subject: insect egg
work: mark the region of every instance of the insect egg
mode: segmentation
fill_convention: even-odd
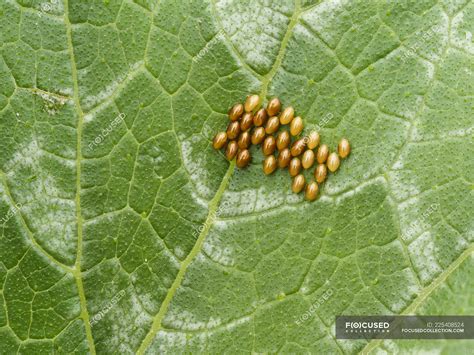
[[[239,168],[242,168],[248,165],[250,161],[251,158],[249,150],[245,149],[244,150],[240,150],[237,155],[237,158],[236,163]]]
[[[265,139],[262,146],[262,150],[264,155],[269,155],[274,153],[276,145],[275,138],[272,136],[270,135],[265,138]]]
[[[316,156],[318,163],[322,164],[323,163],[326,161],[329,153],[329,150],[327,145],[324,144],[320,146],[317,152]]]
[[[320,140],[320,136],[318,132],[316,131],[312,131],[308,137],[308,139],[307,137],[308,142],[307,144],[309,149],[313,149],[317,147],[319,144]]]
[[[271,134],[277,131],[279,127],[280,123],[278,117],[276,116],[274,116],[269,118],[266,124],[265,130],[267,134]]]
[[[291,135],[296,136],[298,135],[302,132],[303,128],[304,127],[302,118],[299,116],[297,117],[296,117],[291,121],[290,128]]]
[[[291,158],[291,154],[289,149],[287,148],[284,149],[279,151],[278,158],[278,164],[280,168],[284,168],[288,166],[290,162]]]
[[[230,141],[227,146],[226,149],[226,157],[229,161],[235,158],[236,155],[238,150],[238,143],[235,141]]]
[[[343,138],[340,142],[338,146],[338,152],[340,157],[342,158],[346,158],[349,154],[351,149],[349,141],[347,139]]]
[[[284,130],[286,131],[282,131],[277,135],[276,144],[279,151],[280,149],[280,151],[288,147],[291,139],[289,134],[288,131]]]
[[[270,100],[267,105],[267,111],[269,116],[275,116],[279,111],[280,113],[281,105],[280,101],[278,98],[274,98]]]
[[[227,127],[227,131],[226,131],[228,139],[236,139],[240,132],[240,123],[237,121],[233,121],[235,122],[230,122],[228,126]]]
[[[229,118],[231,121],[235,121],[239,119],[242,115],[244,111],[244,107],[241,103],[237,103],[229,110],[228,114]]]
[[[248,112],[252,112],[259,104],[259,100],[260,100],[258,95],[251,95],[247,97],[245,103],[245,111]]]
[[[327,174],[327,168],[325,164],[318,164],[314,172],[314,176],[316,180],[318,183],[322,183],[325,181]]]
[[[251,137],[250,132],[246,131],[247,132],[242,132],[239,136],[237,142],[240,149],[244,149],[248,148],[251,142]]]
[[[254,129],[252,135],[252,144],[258,144],[262,143],[265,138],[265,128],[262,127],[258,127]]]
[[[252,134],[251,140],[252,144],[256,145],[261,143],[264,139],[266,134],[265,131],[266,130],[262,127],[259,127],[255,128]]]
[[[253,117],[251,113],[245,113],[242,117],[240,121],[240,127],[241,131],[246,131],[251,128],[251,127],[253,124]]]
[[[274,155],[271,155],[267,156],[263,163],[263,170],[266,175],[268,175],[274,172],[277,166],[277,161]]]
[[[330,154],[327,160],[327,165],[328,169],[332,172],[335,172],[338,168],[340,164],[340,161],[338,155],[334,152]]]
[[[292,156],[298,156],[303,153],[306,144],[304,138],[301,138],[296,141],[293,144],[291,148],[291,152]]]
[[[311,168],[314,163],[315,157],[314,152],[311,150],[309,149],[304,152],[304,153],[301,160],[302,161],[302,165],[304,169],[308,169]]]
[[[280,116],[280,123],[284,125],[289,123],[293,120],[294,114],[294,110],[291,106],[284,109]]]
[[[313,181],[306,186],[305,194],[305,198],[309,201],[314,201],[317,197],[319,190],[318,184],[315,182]]]
[[[256,112],[253,118],[253,122],[256,127],[261,126],[265,124],[267,120],[267,114],[266,110],[262,108]]]
[[[294,176],[298,175],[301,169],[301,162],[299,158],[297,157],[293,157],[290,162],[289,169],[290,176]]]
[[[225,144],[227,140],[227,136],[226,132],[221,132],[217,133],[213,140],[213,147],[217,150],[222,148]]]
[[[302,191],[304,187],[305,183],[305,178],[303,174],[298,174],[300,175],[295,176],[292,183],[292,190],[294,193],[298,193]]]

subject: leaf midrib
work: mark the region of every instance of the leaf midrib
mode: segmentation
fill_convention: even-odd
[[[81,264],[83,245],[83,220],[81,206],[81,172],[82,150],[82,134],[84,115],[80,102],[79,91],[78,77],[73,45],[72,40],[72,26],[69,17],[69,7],[68,0],[64,0],[64,19],[66,30],[67,43],[71,64],[71,71],[73,86],[73,99],[77,117],[76,142],[76,194],[75,198],[77,229],[77,247],[75,264],[72,273],[75,279],[81,306],[81,311],[80,315],[83,320],[90,352],[95,355],[95,345],[92,333],[82,277]]]

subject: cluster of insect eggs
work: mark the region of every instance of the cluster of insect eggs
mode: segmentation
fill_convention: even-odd
[[[226,157],[229,161],[235,158],[237,167],[244,168],[250,163],[251,158],[250,149],[251,145],[261,145],[263,153],[266,157],[263,163],[263,170],[266,175],[272,174],[278,168],[288,168],[289,172],[293,179],[292,186],[292,192],[299,193],[305,188],[305,198],[310,201],[316,200],[319,192],[319,185],[325,181],[327,176],[327,171],[334,172],[340,167],[340,158],[344,159],[349,155],[351,147],[348,140],[344,138],[339,142],[337,152],[330,152],[326,144],[320,144],[320,136],[318,132],[314,131],[307,136],[298,138],[304,129],[303,119],[299,116],[295,116],[294,108],[290,106],[281,111],[281,103],[278,98],[274,98],[269,101],[266,108],[260,108],[260,99],[258,95],[249,95],[244,104],[237,103],[229,110],[228,115],[230,121],[225,132],[217,133],[213,141],[213,147],[218,150],[224,148]],[[309,169],[313,167],[316,161],[317,163],[314,173],[315,181],[307,182],[300,169]],[[289,130],[279,128],[289,125]],[[277,157],[273,154],[278,150]]]

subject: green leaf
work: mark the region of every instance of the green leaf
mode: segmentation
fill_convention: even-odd
[[[0,4],[0,353],[277,353],[415,352],[432,350],[463,354],[471,347],[469,342],[344,341],[334,339],[335,315],[346,314],[474,314],[473,256],[474,250],[473,185],[474,5],[470,0],[322,1],[158,1],[6,0]],[[334,150],[341,136],[350,139],[353,152],[321,188],[321,198],[311,204],[291,192],[289,175],[283,170],[266,177],[261,171],[262,153],[252,147],[253,164],[241,171],[210,146],[214,133],[225,128],[228,107],[255,92],[266,100],[276,95],[304,118],[306,132],[320,125],[322,140]]]

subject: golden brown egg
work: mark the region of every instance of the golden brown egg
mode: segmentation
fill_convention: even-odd
[[[290,143],[291,139],[289,132],[285,130],[286,131],[282,131],[277,135],[276,142],[277,147],[280,151],[288,147]]]
[[[239,121],[233,121],[228,124],[226,134],[227,132],[227,138],[231,140],[236,139],[238,136],[240,132],[240,125]]]
[[[344,159],[345,158],[350,154],[351,149],[349,141],[347,139],[343,138],[340,142],[338,146],[338,152],[340,157]]]
[[[213,146],[216,150],[220,149],[224,146],[227,141],[227,136],[226,132],[221,132],[217,133],[213,140]]]
[[[249,150],[245,149],[244,150],[240,150],[237,155],[236,165],[240,168],[244,168],[245,167],[250,163],[251,157]]]
[[[318,184],[315,182],[313,181],[308,184],[307,185],[305,191],[305,196],[306,200],[310,201],[314,201],[317,198],[319,190]]]
[[[261,143],[264,139],[266,135],[265,130],[263,127],[258,127],[256,128],[255,128],[252,134],[251,140],[252,144],[256,145]]]
[[[300,175],[296,175],[293,179],[292,186],[292,191],[295,193],[300,193],[303,189],[305,185],[305,178],[303,174],[298,174]]]
[[[264,155],[269,155],[274,153],[276,146],[275,138],[272,136],[270,135],[265,138],[265,139],[262,146],[262,150]]]
[[[294,114],[294,110],[291,106],[284,109],[280,116],[280,123],[283,125],[288,124],[293,120]]]
[[[289,166],[289,170],[290,176],[294,176],[298,175],[301,169],[301,162],[299,158],[297,157],[295,157],[291,159]]]
[[[239,119],[242,115],[244,111],[244,107],[241,103],[237,103],[229,110],[228,114],[229,118],[231,121],[235,121]]]
[[[244,107],[246,112],[251,112],[258,107],[260,100],[260,99],[258,95],[251,95],[246,98],[246,99]]]
[[[317,182],[318,183],[320,184],[324,182],[326,178],[327,174],[327,168],[325,164],[318,164],[314,172],[314,176]]]
[[[288,148],[284,148],[286,149],[281,150],[278,155],[278,165],[280,168],[284,168],[288,166],[290,162],[291,158],[291,154],[289,149]]]
[[[266,175],[268,175],[274,172],[277,166],[277,161],[274,155],[270,155],[266,157],[263,163],[263,170]]]
[[[340,160],[338,156],[335,152],[334,152],[330,154],[327,160],[327,165],[328,169],[332,172],[334,172],[339,168],[340,164]]]
[[[226,157],[229,161],[233,159],[234,159],[237,154],[238,150],[238,143],[235,141],[230,141],[227,146],[226,149]]]
[[[278,98],[274,98],[270,100],[267,105],[267,112],[269,116],[274,116],[278,113],[280,112],[281,106],[280,100]]]
[[[317,161],[321,164],[325,162],[327,159],[329,152],[328,146],[324,144],[318,148],[318,150],[316,156]]]

